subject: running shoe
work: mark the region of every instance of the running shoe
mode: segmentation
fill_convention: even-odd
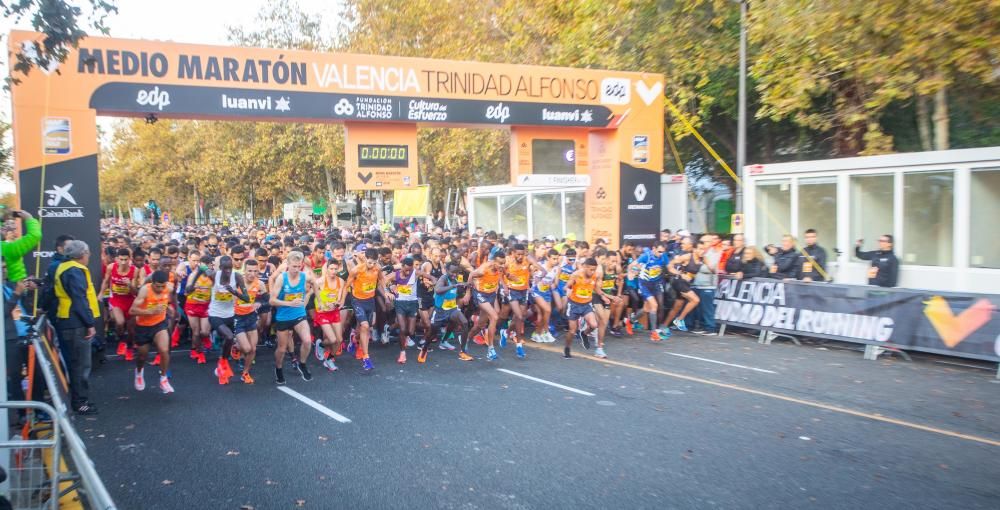
[[[228,378],[233,376],[234,374],[228,361],[226,358],[220,358],[219,362],[222,368],[223,374]]]
[[[479,345],[484,345],[486,344],[486,340],[483,334],[477,334],[473,339],[474,342]]]
[[[406,342],[407,347],[410,348],[414,347],[416,345],[414,341],[413,341],[411,337],[407,337]]]
[[[197,361],[199,357],[199,351],[196,349],[192,349],[189,353],[190,360],[191,359]]]
[[[198,354],[196,361],[197,361],[197,364],[206,364],[207,362],[206,356],[204,352],[199,351]]]
[[[327,355],[326,349],[324,347],[320,339],[316,339],[314,342],[314,354],[317,360],[321,362],[325,360]]]
[[[497,360],[498,356],[496,350],[492,347],[489,347],[487,353],[487,359],[491,361]]]
[[[337,370],[338,368],[335,363],[335,359],[331,357],[326,359],[323,363],[323,365],[328,371],[333,372]]]
[[[687,332],[688,330],[684,320],[678,318],[673,321],[673,323],[677,328],[678,330]]]
[[[531,337],[530,337],[533,342],[538,343],[543,343],[546,341],[537,333],[532,333]]]
[[[307,366],[305,362],[302,362],[295,365],[295,367],[303,380],[309,382],[307,381],[312,381],[313,377]]]
[[[170,383],[169,378],[165,376],[160,376],[159,386],[161,390],[164,394],[169,394],[174,393],[174,389]]]
[[[633,325],[631,319],[626,318],[624,322],[625,326],[625,329],[626,333],[630,336],[634,335],[634,330]]]
[[[563,354],[564,359],[570,359],[572,358],[571,351],[570,347],[565,347],[564,350],[564,356]]]
[[[390,340],[391,333],[391,329],[389,325],[385,324],[383,329],[382,342],[384,344],[388,344]]]
[[[516,345],[516,353],[517,357],[521,358],[525,358],[526,354],[523,342],[518,342]]]
[[[202,339],[202,346],[203,350],[207,351],[212,349],[213,345],[213,344],[212,340],[210,336],[204,336]]]
[[[161,355],[158,353],[151,364],[154,366],[159,366],[161,362]]]
[[[464,361],[470,361],[474,360],[474,357],[463,351],[464,352],[459,352],[458,356],[459,360]]]
[[[350,341],[347,346],[347,349],[348,353],[354,353],[357,348],[357,343],[353,334],[353,332]]]
[[[508,335],[508,330],[506,329],[501,329],[500,331],[498,344],[501,349],[506,347]]]
[[[456,348],[454,345],[450,343],[446,340],[443,340],[439,345],[439,349],[442,350],[454,351]]]
[[[380,340],[379,330],[378,329],[373,327],[370,332],[370,340],[374,342],[379,342]]]
[[[133,361],[135,357],[135,350],[131,348],[127,348],[125,354],[125,360],[128,361]]]
[[[277,385],[284,385],[286,382],[283,372],[282,368],[275,367],[275,381]]]
[[[653,342],[660,342],[662,339],[661,335],[659,330],[653,330],[650,335],[650,340]]]
[[[602,347],[598,347],[595,351],[594,355],[595,357],[604,359],[608,357],[607,356],[603,348]]]
[[[669,328],[661,328],[659,331],[662,340],[666,340],[670,338],[672,333],[671,332]]]
[[[550,332],[546,332],[545,337],[547,339],[547,343],[555,343],[556,339],[554,335]]]
[[[143,370],[135,369],[135,375],[134,386],[137,391],[143,391],[145,388],[145,383],[143,374]]]
[[[360,360],[365,358],[364,354],[360,348],[359,346],[355,348],[355,359]]]
[[[180,328],[175,327],[171,335],[171,341],[170,348],[178,348],[180,341]]]
[[[577,335],[581,342],[585,350],[590,350],[591,346],[590,336],[589,334],[585,335],[582,330],[578,330]]]
[[[344,343],[340,342],[335,353],[335,356],[339,356],[342,355],[344,348]]]
[[[426,363],[429,349],[421,349],[418,355],[417,362],[421,364]]]
[[[230,351],[230,357],[234,360],[241,360],[242,356],[242,353],[238,347],[239,346],[233,345]]]
[[[397,363],[402,365],[406,363],[406,355],[405,351],[401,351],[397,360]]]
[[[372,361],[368,357],[364,358],[362,362],[362,366],[363,370],[367,372],[373,370],[374,367]]]
[[[622,337],[623,335],[622,331],[618,328],[614,327],[612,327],[608,329],[609,334],[610,334],[615,337]]]
[[[117,349],[116,351],[116,355],[120,356],[124,356],[126,352],[127,346],[123,341],[118,343]]]
[[[707,332],[703,329],[702,329],[698,328],[700,329],[695,329],[690,331],[691,333],[699,335],[705,335],[706,333]]]
[[[243,383],[248,384],[254,384],[254,380],[250,374],[249,372],[244,371],[243,373],[242,371],[241,379]]]

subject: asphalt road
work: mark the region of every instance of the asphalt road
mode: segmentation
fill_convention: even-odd
[[[315,379],[309,383],[288,374],[288,388],[351,421],[343,424],[274,386],[272,352],[265,348],[255,370],[258,384],[218,386],[210,365],[198,366],[179,352],[172,372],[176,394],[160,395],[150,370],[145,393],[133,390],[129,365],[115,358],[93,373],[92,386],[101,415],[76,420],[98,470],[121,509],[235,508],[659,508],[997,508],[1000,503],[1000,386],[988,370],[942,364],[945,358],[867,361],[841,344],[761,346],[746,336],[704,337],[677,333],[670,341],[655,345],[642,338],[608,339],[609,363],[583,355],[564,361],[556,344],[530,344],[527,360],[517,359],[509,346],[497,362],[487,362],[480,346],[476,362],[459,362],[452,353],[435,351],[426,365],[395,363],[396,345],[373,349],[376,371],[364,375],[355,360],[344,358],[339,371],[330,375],[311,359]],[[559,388],[497,369],[503,369],[564,386]]]

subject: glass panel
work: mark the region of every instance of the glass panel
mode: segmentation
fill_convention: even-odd
[[[954,179],[952,171],[904,173],[904,185],[903,252],[901,259],[904,264],[940,266],[952,266],[954,213],[953,197]]]
[[[884,234],[893,234],[894,220],[893,175],[870,175],[868,176],[851,176],[851,234],[850,238],[852,242],[861,239],[865,240],[862,250],[873,250],[878,249],[878,238]],[[854,250],[851,247],[852,260],[859,261],[853,254]]]
[[[836,259],[832,248],[836,248],[837,232],[837,185],[835,177],[825,178],[799,179],[798,183],[799,187],[798,196],[798,238],[804,247],[804,234],[806,230],[813,229],[817,231],[818,239],[817,243],[826,249],[830,261]]]
[[[536,239],[540,239],[546,236],[551,235],[561,238],[562,230],[562,212],[559,193],[532,194],[532,236]]]
[[[984,226],[984,221],[987,226],[996,218],[1000,217],[1000,169],[990,169],[988,170],[976,170],[971,173],[971,212],[970,225],[974,226],[970,233],[970,267],[995,268],[1000,268],[1000,228]]]
[[[780,243],[782,236],[790,232],[791,226],[791,196],[789,180],[769,180],[765,181],[758,181],[756,185],[756,238],[753,242],[759,246]]]
[[[505,236],[522,234],[527,235],[528,231],[527,224],[527,205],[526,194],[518,194],[514,195],[501,195],[500,199],[501,211],[501,231]]]
[[[499,219],[497,213],[497,197],[475,197],[473,204],[476,225],[470,227],[473,231],[480,226],[485,232],[492,231],[499,231]]]
[[[563,236],[573,233],[578,240],[582,240],[593,241],[589,239],[585,239],[587,234],[585,230],[585,217],[584,192],[566,192],[565,197],[566,230]]]
[[[571,140],[549,140],[537,139],[532,141],[532,173],[537,174],[575,174],[575,143]]]

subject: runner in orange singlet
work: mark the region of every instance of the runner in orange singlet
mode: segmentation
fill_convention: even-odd
[[[155,344],[160,360],[160,390],[167,394],[175,392],[168,378],[170,358],[166,316],[170,302],[174,300],[173,287],[168,281],[168,272],[157,270],[150,276],[150,283],[143,285],[128,311],[136,320],[135,342],[138,355],[135,359],[135,388],[139,391],[145,390],[144,367],[151,344]]]

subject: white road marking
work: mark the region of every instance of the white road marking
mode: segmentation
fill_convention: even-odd
[[[994,370],[994,368],[985,366],[968,364],[960,363],[938,360],[933,360],[934,363],[957,366],[965,367],[983,370],[992,371]]]
[[[770,374],[778,374],[778,372],[772,371],[770,370],[730,363],[704,358],[682,354],[667,352],[664,353],[668,355],[692,359],[734,367]]]
[[[574,388],[553,382],[517,372],[501,368],[496,370],[509,374],[533,381],[582,395],[593,397],[595,394]]]
[[[351,423],[351,420],[344,416],[293,390],[285,386],[279,386],[278,390],[300,401],[316,410],[341,423]]]

